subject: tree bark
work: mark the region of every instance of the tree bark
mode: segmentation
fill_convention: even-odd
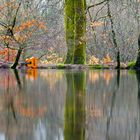
[[[86,27],[86,1],[84,0],[65,0],[65,19],[66,37],[66,42],[68,50],[66,59],[65,63],[70,64],[85,64],[86,60],[86,43],[85,39]]]
[[[138,41],[138,53],[137,60],[135,66],[135,68],[140,68],[140,36],[139,34]]]
[[[85,38],[86,28],[86,11],[85,13],[86,7],[86,1],[84,0],[75,0],[75,45],[74,60],[74,64],[85,64],[86,62],[86,42]]]
[[[18,50],[15,61],[11,67],[12,69],[16,69],[17,66],[21,55],[23,49],[19,48],[21,49],[18,49]]]
[[[74,29],[75,31],[74,22],[75,12],[74,5],[74,1],[76,0],[65,0],[65,24],[66,40],[67,50],[67,54],[65,62],[66,64],[70,64],[73,63],[74,47],[75,42],[74,39]]]

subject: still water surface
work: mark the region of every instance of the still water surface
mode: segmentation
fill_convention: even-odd
[[[123,71],[119,72],[114,70],[110,71],[106,70],[102,71],[88,70],[89,71],[63,70],[33,70],[23,71],[0,70],[0,140],[139,140],[140,136],[140,72],[128,71]]]

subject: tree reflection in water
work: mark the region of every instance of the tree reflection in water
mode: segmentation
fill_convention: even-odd
[[[65,71],[61,70],[44,70],[38,71],[38,77],[33,78],[17,71],[11,71],[7,70],[0,72],[0,121],[0,140],[4,139],[13,140],[17,139],[24,140],[64,140],[119,140],[139,140],[139,109],[138,100],[140,104],[140,76],[139,72],[133,73],[129,71],[118,71],[114,70],[108,71],[109,70],[97,71],[92,70],[86,71],[69,70]],[[30,74],[35,72],[33,70]]]
[[[136,76],[138,85],[138,96],[139,106],[140,104],[140,71],[137,70],[136,72]]]
[[[79,72],[69,73],[70,72],[66,73],[67,83],[66,104],[65,102],[65,114],[64,139],[67,140],[84,140],[85,138],[85,99],[86,85],[85,72]]]
[[[0,129],[3,129],[1,130],[0,131],[4,131],[5,135],[6,140],[7,139],[10,139],[13,135],[15,133],[15,129],[10,129],[12,128],[16,128],[15,126],[19,125],[18,124],[18,120],[16,112],[15,107],[14,101],[17,94],[15,88],[17,84],[15,83],[17,82],[15,78],[15,76],[18,78],[19,78],[18,76],[18,72],[15,71],[13,74],[10,70],[6,70],[3,74],[2,72],[1,79],[5,80],[3,82],[4,85],[2,89],[4,89],[1,91],[3,91],[1,95],[0,96],[1,96],[0,103],[1,112],[0,121],[1,126]],[[15,73],[16,75],[14,75]],[[1,82],[0,84],[2,84]],[[20,79],[19,80],[20,82]]]
[[[138,86],[138,99],[139,113],[139,123],[140,121],[140,71],[138,70],[136,70],[136,75]],[[139,140],[140,140],[140,132],[139,134]],[[138,124],[138,126],[139,126],[139,125]]]
[[[7,71],[2,71],[1,75],[1,79],[4,81],[0,81],[1,82],[0,85],[1,86],[0,91],[1,91],[0,98],[0,125],[0,130],[1,134],[0,137],[4,135],[4,139],[11,140],[13,140],[17,138],[20,134],[24,134],[24,136],[26,139],[28,135],[26,134],[32,134],[31,131],[33,131],[33,126],[37,123],[36,121],[37,117],[38,119],[44,117],[44,115],[47,111],[45,102],[42,99],[42,97],[39,97],[39,94],[34,93],[34,97],[30,97],[32,96],[26,94],[25,91],[25,89],[23,89],[24,85],[23,86],[24,83],[21,79],[17,70],[12,71],[10,70],[5,70]],[[38,103],[36,99],[38,99],[38,101],[42,100],[42,103]]]
[[[114,86],[114,90],[112,96],[110,108],[110,112],[108,117],[107,118],[107,123],[106,136],[106,140],[110,140],[109,131],[111,123],[111,121],[113,113],[113,109],[115,104],[116,94],[119,88],[120,82],[120,71],[118,68],[117,73],[116,80]]]

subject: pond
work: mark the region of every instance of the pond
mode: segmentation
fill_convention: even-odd
[[[123,70],[124,71],[108,70],[58,70],[29,70],[20,70],[16,71],[8,70],[0,70],[0,140],[138,140],[140,136],[140,76],[139,72]]]

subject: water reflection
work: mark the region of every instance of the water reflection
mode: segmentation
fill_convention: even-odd
[[[140,71],[136,71],[136,74],[138,86],[138,96],[139,106],[140,104]]]
[[[15,75],[15,79],[17,82],[17,84],[20,90],[22,87],[21,82],[17,69],[15,69],[13,70]]]
[[[66,98],[65,109],[65,121],[64,134],[65,140],[84,140],[85,138],[85,97],[86,93],[85,88],[86,88],[85,77],[85,72],[80,72],[76,73],[66,73],[67,83],[68,87],[67,88]]]
[[[139,72],[121,71],[110,70],[98,71],[93,70],[85,71],[79,71],[73,70],[69,71],[57,70],[41,70],[36,72],[31,70],[30,71],[20,71],[0,70],[0,140],[50,140],[122,140],[139,140],[140,132],[139,122],[140,96],[140,76]]]
[[[86,105],[86,116],[87,125],[86,134],[90,140],[94,139],[97,140],[101,140],[108,139],[112,140],[119,139],[123,140],[125,139],[129,140],[138,139],[139,135],[139,122],[138,115],[139,117],[138,110],[139,110],[137,104],[137,83],[136,79],[135,74],[129,74],[129,71],[123,71],[119,72],[115,71],[111,71],[112,78],[110,78],[109,83],[110,84],[106,84],[106,80],[103,78],[105,77],[103,73],[107,73],[104,71],[95,71],[99,75],[99,79],[94,82],[89,80],[87,80],[87,84]]]
[[[139,115],[137,128],[138,127],[139,129],[140,117],[140,71],[136,71],[136,75],[138,86],[138,96],[137,94],[138,100],[138,104],[139,110],[138,111]],[[139,140],[140,138],[140,133],[139,135]]]
[[[117,70],[116,83],[114,85],[114,90],[112,92],[112,97],[110,106],[110,110],[109,114],[107,118],[107,122],[106,135],[106,139],[109,140],[110,140],[110,136],[109,133],[110,129],[111,121],[113,115],[113,111],[115,104],[116,94],[119,88],[120,82],[120,70]]]
[[[95,83],[99,81],[101,77],[102,77],[106,84],[107,86],[110,82],[110,81],[114,76],[114,72],[112,71],[90,71],[88,72],[89,78],[89,80],[93,83]]]

